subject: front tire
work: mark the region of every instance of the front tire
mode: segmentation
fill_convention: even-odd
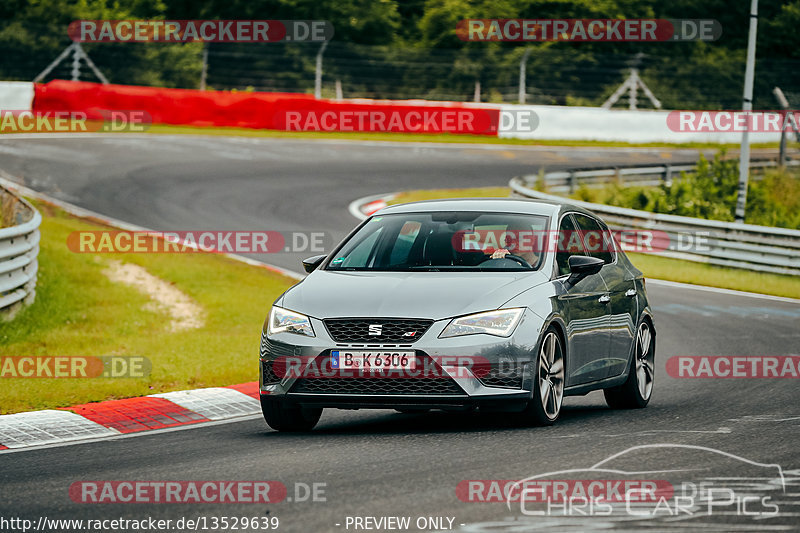
[[[613,409],[628,409],[643,408],[648,404],[651,397],[654,385],[654,374],[655,340],[651,324],[644,319],[637,330],[633,356],[626,381],[622,385],[604,390],[605,399],[609,407]]]
[[[534,364],[535,368],[534,384],[531,399],[523,412],[523,416],[526,421],[534,425],[552,425],[559,417],[563,400],[565,369],[565,354],[560,337],[555,328],[551,326],[545,332]]]
[[[273,429],[284,432],[302,432],[312,430],[320,419],[322,412],[322,408],[305,408],[297,406],[289,406],[285,402],[272,398],[266,398],[262,396],[261,401],[262,413],[267,424]]]

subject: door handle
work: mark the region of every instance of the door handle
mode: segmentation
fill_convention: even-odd
[[[602,295],[598,300],[599,303],[605,303],[603,304],[610,302],[611,299],[609,295]]]
[[[635,288],[631,288],[625,292],[625,296],[630,297],[632,297],[636,295],[636,290]]]

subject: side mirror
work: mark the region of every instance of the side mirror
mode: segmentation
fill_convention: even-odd
[[[307,273],[311,273],[323,262],[327,255],[318,255],[303,260],[302,262],[304,269]]]
[[[568,262],[570,269],[570,275],[566,281],[567,288],[574,286],[585,277],[596,274],[601,270],[604,264],[603,260],[598,258],[580,255],[574,255],[569,257]]]

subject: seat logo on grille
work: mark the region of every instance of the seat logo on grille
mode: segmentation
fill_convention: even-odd
[[[416,331],[409,331],[405,333],[404,332],[403,337],[413,337],[416,335]]]
[[[382,335],[382,325],[380,324],[370,324],[368,327],[370,336],[378,336]]]

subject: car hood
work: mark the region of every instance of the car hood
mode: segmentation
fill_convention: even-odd
[[[547,277],[541,271],[527,272],[336,272],[316,271],[291,289],[277,303],[288,309],[317,318],[350,317],[395,317],[440,319],[497,308],[521,292],[547,281]]]

